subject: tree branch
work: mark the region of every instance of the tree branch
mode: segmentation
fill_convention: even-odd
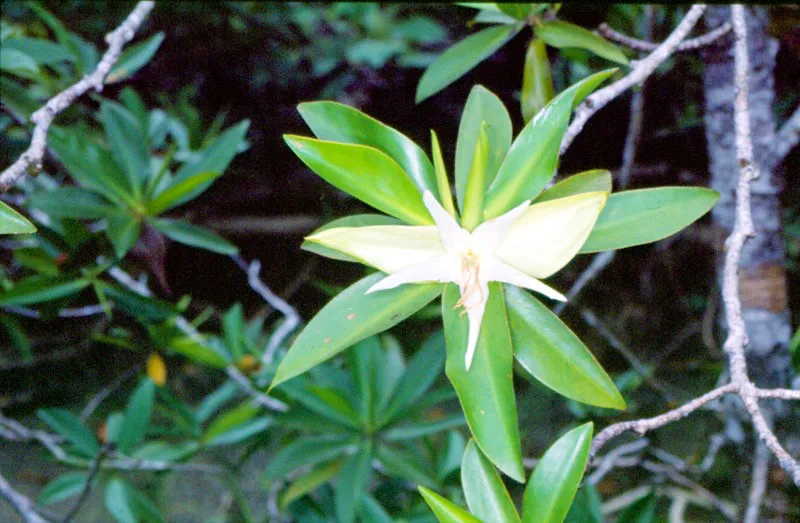
[[[770,165],[774,167],[781,163],[793,148],[797,146],[800,141],[800,106],[799,106],[777,132]]]
[[[598,33],[605,38],[634,50],[644,52],[651,52],[657,49],[659,44],[654,43],[644,40],[637,39],[618,32],[613,29],[606,23],[602,23],[598,28]],[[720,39],[729,33],[732,28],[729,23],[725,23],[716,29],[698,37],[686,40],[676,47],[675,52],[682,52],[693,51],[709,45]]]
[[[42,163],[47,143],[47,135],[54,118],[67,108],[78,98],[91,89],[101,92],[106,77],[119,58],[124,46],[131,41],[144,20],[156,4],[152,1],[141,1],[117,29],[106,35],[105,40],[109,46],[96,68],[91,74],[83,77],[80,81],[53,97],[41,108],[32,114],[30,119],[35,125],[30,146],[17,160],[0,174],[0,192],[5,192],[27,172],[39,172],[42,168]]]
[[[582,130],[587,121],[600,109],[629,88],[642,82],[653,73],[655,69],[674,53],[676,49],[695,25],[705,9],[706,5],[698,4],[692,7],[684,18],[667,39],[645,58],[633,63],[632,69],[629,74],[620,80],[589,96],[575,111],[575,117],[566,132],[561,144],[560,153],[564,154],[575,138]]]
[[[39,514],[33,502],[26,496],[13,489],[4,476],[0,473],[0,495],[9,501],[12,506],[20,515],[26,523],[48,523],[48,521]]]

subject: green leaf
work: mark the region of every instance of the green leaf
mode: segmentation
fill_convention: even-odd
[[[33,2],[29,4],[30,9],[49,27],[57,39],[59,43],[69,50],[74,57],[79,69],[82,69],[83,61],[82,54],[76,42],[75,35],[67,30],[65,26],[54,16],[42,6],[37,3]],[[87,70],[78,70],[79,74],[85,74]]]
[[[377,225],[405,225],[402,221],[388,216],[375,214],[361,214],[348,216],[334,220],[317,229],[308,235],[308,237],[328,229],[332,229],[342,227],[359,227]],[[314,242],[304,241],[301,245],[301,249],[326,257],[339,260],[355,262],[360,262],[356,258],[336,250]]]
[[[144,133],[135,117],[122,105],[105,100],[101,105],[100,112],[100,118],[103,123],[106,137],[115,158],[125,170],[129,186],[133,189],[133,194],[139,199],[143,185],[150,176],[150,154],[147,148],[147,142]]]
[[[603,523],[601,499],[595,487],[587,483],[585,483],[578,491],[566,517],[565,523]]]
[[[29,120],[32,113],[39,109],[41,102],[37,101],[33,95],[27,87],[23,87],[19,82],[6,75],[0,75],[0,93],[2,93],[2,100],[3,104],[25,121]]]
[[[520,519],[513,502],[505,486],[495,468],[477,446],[473,440],[469,440],[462,459],[461,472],[461,483],[470,512],[485,521],[504,523],[519,523]]]
[[[359,508],[359,521],[362,523],[393,523],[393,519],[379,503],[370,495],[363,496],[361,504]]]
[[[148,63],[152,58],[160,46],[164,39],[164,32],[159,32],[143,42],[138,43],[127,48],[122,52],[116,66],[109,73],[105,82],[110,84],[128,78]]]
[[[349,364],[353,377],[355,392],[354,404],[359,411],[359,421],[365,426],[372,426],[375,418],[380,386],[381,382],[379,375],[383,369],[378,365],[382,355],[383,349],[378,338],[373,336],[359,342],[352,347],[347,353]]]
[[[496,95],[481,85],[475,85],[470,92],[461,117],[456,145],[455,162],[455,181],[457,201],[460,209],[464,210],[464,197],[475,150],[479,141],[480,130],[484,121],[489,145],[486,166],[487,185],[491,184],[511,145],[512,139],[512,125],[510,117],[504,105]]]
[[[341,424],[354,428],[361,428],[360,419],[353,409],[351,404],[335,389],[318,385],[301,383],[297,381],[284,384],[280,389],[292,399],[300,403],[317,414]]]
[[[384,431],[383,436],[386,441],[396,441],[413,439],[430,435],[447,430],[462,426],[465,422],[464,417],[460,414],[454,414],[434,421],[428,420],[412,423],[407,423],[400,425],[396,425],[389,429]]]
[[[376,457],[383,465],[388,475],[403,478],[417,485],[422,485],[431,488],[437,487],[437,482],[435,478],[430,475],[428,471],[429,465],[412,453],[384,444],[380,444],[377,448]]]
[[[487,183],[487,166],[489,143],[485,122],[481,122],[478,139],[475,145],[472,162],[468,176],[464,196],[464,200],[462,209],[461,226],[471,232],[482,220],[484,201]]]
[[[426,502],[440,523],[482,523],[481,520],[473,516],[467,511],[451,502],[445,498],[419,485],[418,489]]]
[[[592,232],[580,252],[587,253],[618,249],[657,241],[678,232],[708,212],[719,199],[719,194],[714,190],[697,187],[659,187],[659,188],[625,191],[611,194]]]
[[[456,217],[456,212],[452,197],[450,185],[445,166],[439,141],[435,131],[431,130],[431,135],[432,153],[439,195],[439,199],[444,207],[452,216]]]
[[[412,407],[419,398],[426,394],[438,377],[445,360],[445,352],[444,333],[439,331],[424,342],[419,350],[410,361],[385,408],[383,408],[379,421],[380,426],[396,420]]]
[[[138,523],[139,521],[133,506],[134,502],[130,493],[130,487],[124,480],[118,477],[113,477],[106,485],[104,492],[104,500],[105,506],[108,511],[115,520],[120,523]]]
[[[244,120],[231,127],[221,134],[209,145],[202,150],[198,160],[188,162],[181,166],[176,173],[172,185],[177,185],[199,173],[208,172],[224,173],[231,161],[245,142],[245,136],[250,124],[249,120]],[[173,204],[173,208],[193,199],[207,189],[212,181],[208,181],[187,192]]]
[[[270,419],[261,415],[261,407],[246,401],[234,409],[222,413],[212,421],[203,437],[203,444],[210,446],[228,445],[241,442],[254,435],[262,432],[267,429],[271,422]]]
[[[89,457],[94,457],[100,449],[99,445],[92,431],[76,416],[67,410],[59,408],[53,408],[49,409],[38,409],[37,416],[41,419],[55,431],[66,438],[82,455]]]
[[[264,479],[268,481],[285,478],[294,471],[303,467],[329,461],[346,454],[347,450],[353,448],[354,444],[353,436],[332,436],[324,437],[314,436],[297,439],[279,450],[271,459],[264,473]]]
[[[137,443],[138,443],[145,437],[152,412],[154,398],[156,385],[148,378],[144,378],[140,383],[131,396],[126,407],[124,414],[125,418],[122,426],[117,444],[119,451],[125,454],[130,452]]]
[[[523,21],[527,18],[531,5],[523,3],[504,3],[498,2],[496,4],[500,11],[518,20]]]
[[[455,284],[447,284],[442,299],[442,313],[447,346],[446,373],[457,393],[468,424],[477,444],[488,458],[503,472],[517,481],[524,482],[525,474],[522,465],[520,443],[512,375],[513,360],[511,339],[508,327],[502,287],[497,283],[489,283],[490,291],[474,356],[469,371],[465,367],[465,356],[467,345],[468,319],[455,308],[460,294]]]
[[[652,492],[638,500],[621,512],[617,518],[616,523],[650,523],[654,521],[655,517],[657,498]]]
[[[149,523],[163,523],[165,520],[161,515],[153,501],[138,489],[128,485],[128,494],[131,501],[131,506],[137,518],[137,521],[141,521]]]
[[[60,475],[48,483],[40,492],[36,501],[42,505],[47,505],[59,502],[76,496],[83,491],[88,475],[86,472],[71,472]]]
[[[10,38],[3,41],[2,44],[4,49],[11,49],[20,51],[31,57],[38,65],[52,65],[64,61],[74,62],[74,58],[68,49],[61,45],[44,39],[23,37],[21,38]]]
[[[200,447],[199,443],[192,441],[186,441],[179,443],[170,443],[163,441],[152,441],[139,446],[130,456],[136,459],[175,462],[181,461],[193,455],[198,451]]]
[[[299,104],[298,110],[306,123],[318,139],[323,140],[368,146],[377,149],[387,155],[400,165],[421,192],[428,188],[434,195],[438,194],[433,166],[422,149],[407,137],[396,130],[369,116],[358,110],[336,102],[319,101]]]
[[[139,237],[142,223],[125,212],[121,211],[108,215],[106,233],[113,247],[115,254],[118,259],[122,259],[126,254],[135,244]]]
[[[567,127],[571,111],[582,99],[593,91],[600,83],[613,74],[614,70],[607,70],[592,75],[565,90],[544,107],[523,129],[513,142],[494,180],[488,189],[484,214],[485,221],[498,216],[525,201],[536,198],[553,175],[558,159],[560,145]]]
[[[582,27],[561,20],[554,20],[545,22],[534,27],[535,35],[549,45],[558,48],[578,48],[585,49],[600,57],[628,66],[628,60],[622,51],[615,45],[609,42],[602,37]]]
[[[96,194],[80,188],[65,186],[46,191],[40,191],[32,195],[29,200],[29,205],[45,212],[50,217],[56,219],[70,218],[79,219],[98,219],[107,216],[112,207],[102,198]]]
[[[534,203],[540,203],[546,201],[553,200],[584,193],[593,192],[605,192],[610,193],[612,189],[612,176],[609,171],[600,169],[586,171],[570,176],[562,180],[540,194],[536,199]]]
[[[359,341],[367,337],[390,328],[426,305],[442,292],[442,284],[403,285],[397,288],[369,294],[364,293],[379,280],[386,276],[382,273],[376,273],[360,280],[331,300],[308,324],[299,335],[279,365],[270,388],[302,373]]]
[[[148,211],[153,215],[157,215],[175,207],[184,199],[186,195],[192,192],[200,186],[206,186],[221,176],[222,172],[206,171],[196,174],[184,179],[177,183],[173,182],[151,200],[148,205]]]
[[[528,123],[555,95],[550,63],[544,42],[539,39],[532,39],[529,44],[525,59],[521,95],[521,110],[524,122]]]
[[[89,281],[81,279],[76,279],[72,276],[45,277],[41,276],[31,276],[18,281],[14,287],[4,291],[0,298],[0,305],[29,305],[58,299],[78,293],[89,285]]]
[[[19,50],[3,47],[0,51],[0,70],[10,73],[23,78],[34,78],[39,75],[39,68],[37,62],[28,54]]]
[[[562,523],[566,516],[583,476],[590,447],[593,427],[592,423],[587,423],[570,431],[555,442],[545,453],[537,465],[525,490],[523,504],[523,521],[542,523]]]
[[[284,511],[292,502],[313,491],[323,484],[331,480],[338,473],[341,468],[343,460],[337,460],[325,465],[315,468],[289,484],[280,499],[280,507]]]
[[[175,308],[168,302],[149,297],[144,297],[128,290],[101,282],[96,283],[103,294],[114,302],[117,307],[126,313],[145,323],[151,323],[165,320],[168,318],[177,314]]]
[[[223,355],[210,346],[189,336],[180,336],[172,338],[166,342],[167,348],[202,364],[218,368],[225,368],[229,363]]]
[[[300,159],[312,170],[331,184],[375,208],[412,224],[432,224],[432,219],[422,201],[422,194],[406,174],[402,167],[384,153],[372,147],[318,140],[292,135],[284,135],[285,141]]]
[[[152,219],[148,223],[155,229],[163,233],[174,241],[187,245],[226,255],[233,255],[238,253],[238,248],[209,230],[190,224],[181,221],[168,219]]]
[[[369,440],[365,440],[360,449],[346,460],[338,476],[335,491],[335,505],[337,521],[344,523],[350,523],[354,521],[356,508],[360,505],[362,497],[365,493],[371,473],[372,449],[372,444]]]
[[[35,233],[37,228],[24,217],[12,208],[0,200],[0,234],[26,234]]]
[[[418,85],[416,95],[416,103],[419,103],[442,90],[465,74],[479,63],[490,56],[506,43],[522,29],[522,23],[511,26],[500,26],[484,29],[466,38],[448,49],[431,64],[425,71]]]
[[[567,397],[589,404],[608,408],[625,409],[625,402],[611,379],[585,345],[561,320],[529,293],[515,287],[506,285],[505,292],[509,325],[516,359],[525,370],[546,386]]]

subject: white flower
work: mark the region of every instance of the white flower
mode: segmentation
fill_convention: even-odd
[[[587,238],[608,197],[606,192],[585,193],[532,205],[527,201],[502,215],[480,224],[471,232],[463,229],[439,203],[430,191],[425,191],[423,201],[435,222],[436,226],[387,226],[345,227],[322,231],[306,239],[353,256],[366,264],[389,274],[370,288],[367,293],[394,288],[406,283],[449,282],[458,284],[461,296],[457,304],[468,315],[469,329],[465,365],[469,369],[476,348],[489,291],[487,283],[494,281],[507,283],[535,291],[555,300],[566,301],[564,296],[539,280],[553,274],[573,258]]]

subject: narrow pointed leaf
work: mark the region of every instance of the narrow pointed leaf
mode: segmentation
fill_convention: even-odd
[[[421,486],[417,488],[440,523],[482,523],[481,520],[472,515],[467,511],[447,499]]]
[[[336,102],[320,101],[299,104],[298,111],[319,140],[323,140],[370,146],[386,154],[401,166],[421,192],[427,189],[437,195],[438,191],[433,166],[422,149],[405,135],[358,110]]]
[[[264,480],[283,479],[299,468],[332,460],[344,455],[354,444],[352,436],[340,436],[324,437],[312,436],[294,441],[284,447],[272,457],[264,473]]]
[[[58,408],[42,409],[37,411],[37,416],[41,419],[55,431],[66,438],[69,442],[73,444],[77,450],[87,457],[92,457],[96,455],[100,447],[92,431],[76,416],[67,410]]]
[[[442,300],[442,312],[447,343],[446,373],[457,393],[468,424],[476,442],[485,455],[505,474],[520,482],[524,481],[525,475],[522,465],[516,406],[512,374],[513,358],[510,333],[508,327],[502,287],[496,283],[489,283],[490,290],[477,344],[470,370],[465,369],[465,357],[467,346],[468,322],[466,315],[461,316],[455,307],[459,297],[458,287],[453,284],[446,285]]]
[[[486,164],[487,186],[492,183],[512,143],[512,123],[507,110],[502,102],[496,95],[481,85],[476,85],[472,89],[466,103],[461,117],[456,145],[455,162],[455,182],[457,201],[460,209],[464,210],[464,197],[475,150],[478,142],[481,126],[485,121],[488,141],[488,156]]]
[[[89,281],[81,279],[76,279],[72,276],[43,277],[39,276],[32,276],[18,281],[14,287],[8,290],[4,290],[0,298],[0,305],[29,305],[54,300],[78,293],[89,285]]]
[[[80,188],[68,186],[64,186],[52,190],[38,192],[32,195],[29,200],[29,206],[42,210],[52,218],[96,219],[105,217],[109,212],[110,206],[105,200],[96,194]]]
[[[592,423],[587,423],[572,430],[557,440],[545,453],[537,465],[525,490],[523,502],[523,522],[540,523],[562,523],[567,515],[584,473],[590,447],[593,427]]]
[[[519,523],[519,516],[508,492],[494,466],[483,454],[472,439],[466,447],[462,460],[461,473],[461,481],[467,503],[471,513],[486,521],[502,523]]]
[[[678,232],[708,212],[719,199],[719,194],[714,190],[697,187],[660,187],[652,189],[645,189],[619,192],[611,195],[592,232],[580,252],[587,253],[618,249],[657,241]]]
[[[526,54],[523,75],[520,106],[524,122],[528,123],[555,95],[551,71],[550,63],[544,42],[539,39],[531,39]]]
[[[150,378],[144,378],[131,396],[125,410],[125,419],[122,426],[117,444],[119,451],[123,453],[129,453],[137,443],[139,443],[145,436],[152,412],[156,386]]]
[[[104,491],[104,503],[106,508],[115,521],[119,523],[137,523],[139,519],[133,506],[134,502],[129,486],[122,478],[115,477],[107,482]]]
[[[124,107],[113,102],[106,101],[101,105],[100,114],[107,139],[115,158],[125,170],[129,186],[133,189],[134,195],[139,196],[143,185],[150,176],[150,157],[144,133],[135,117]]]
[[[292,502],[309,493],[333,479],[338,473],[342,466],[343,458],[316,468],[303,475],[289,484],[280,499],[280,507],[284,511]]]
[[[367,337],[390,328],[426,305],[438,296],[442,291],[442,284],[404,285],[394,289],[365,294],[367,290],[386,275],[381,273],[376,273],[358,281],[329,302],[308,324],[299,335],[279,366],[273,379],[271,388],[302,373],[359,341]]]
[[[428,473],[428,465],[416,455],[384,444],[377,446],[376,457],[384,466],[388,475],[404,478],[418,485],[426,486],[433,489],[437,484],[437,480]]]
[[[572,175],[557,183],[552,187],[541,193],[534,203],[540,203],[546,201],[558,199],[589,192],[605,192],[610,193],[612,190],[612,176],[609,171],[600,169],[595,169]]]
[[[84,488],[88,475],[86,472],[71,472],[60,475],[46,485],[39,493],[37,502],[42,505],[47,505],[55,503],[77,496]]]
[[[416,104],[437,93],[465,74],[479,63],[494,53],[520,31],[523,25],[518,24],[511,26],[500,26],[487,28],[470,36],[448,49],[427,68],[418,85],[416,95]]]
[[[386,213],[412,224],[432,224],[432,219],[422,201],[422,194],[406,174],[402,167],[384,153],[372,147],[317,140],[298,136],[286,135],[284,139],[297,156],[311,169],[328,182],[373,207]]]
[[[309,236],[313,236],[325,230],[343,227],[361,227],[377,225],[403,225],[403,222],[395,218],[383,215],[375,214],[361,214],[343,217],[332,221],[313,231]],[[306,240],[301,245],[301,249],[323,256],[334,259],[355,262],[360,261],[354,257],[316,242]]]
[[[176,220],[164,219],[152,219],[149,223],[157,230],[163,233],[174,241],[195,247],[204,249],[226,255],[232,255],[238,253],[238,248],[234,245],[216,234],[206,229],[190,224]]]
[[[35,226],[23,216],[0,200],[0,235],[5,234],[28,234],[37,232]]]
[[[360,504],[371,474],[372,442],[366,441],[357,452],[348,458],[344,464],[338,476],[335,491],[335,504],[337,520],[343,523],[351,523],[355,518],[356,509]]]
[[[204,171],[183,179],[177,183],[173,182],[150,201],[148,205],[149,212],[153,215],[157,215],[172,208],[176,207],[185,196],[195,191],[195,189],[202,186],[206,186],[221,176],[222,172],[208,171]]]
[[[438,189],[439,199],[443,206],[452,216],[456,217],[456,212],[453,200],[449,181],[439,141],[435,131],[431,130],[432,154]]]
[[[553,175],[558,160],[559,148],[573,108],[615,71],[608,70],[594,74],[565,90],[544,107],[525,127],[515,139],[487,193],[484,218],[489,219],[500,215],[526,200],[536,198]]]
[[[602,501],[595,487],[585,482],[578,491],[566,517],[565,523],[603,523],[603,519],[601,503]]]
[[[135,244],[139,236],[141,229],[141,223],[126,212],[120,211],[109,215],[107,218],[107,226],[106,233],[112,244],[116,257],[122,259],[125,255]]]
[[[506,285],[505,292],[507,308],[515,359],[529,373],[542,383],[560,394],[585,403],[602,407],[621,409],[625,408],[624,400],[611,379],[581,340],[556,316],[533,296],[518,288]]]
[[[623,65],[628,65],[628,60],[620,48],[591,31],[579,26],[559,20],[553,20],[537,25],[534,29],[537,36],[549,45],[558,48],[578,48],[585,49],[601,57]]]
[[[486,130],[487,126],[485,122],[481,122],[479,131],[478,140],[475,146],[471,165],[466,185],[462,210],[461,226],[471,232],[482,220],[484,202],[487,180],[487,167],[489,140]]]
[[[393,519],[379,503],[370,495],[366,495],[362,499],[359,511],[359,519],[361,523],[393,523]]]
[[[163,41],[165,36],[163,32],[159,32],[143,42],[138,43],[127,48],[122,52],[116,65],[109,73],[106,79],[106,83],[113,83],[128,78],[148,63],[153,57]]]

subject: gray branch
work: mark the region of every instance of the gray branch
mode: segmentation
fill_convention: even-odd
[[[26,523],[48,523],[48,521],[39,514],[33,502],[26,496],[15,490],[8,482],[2,474],[0,474],[0,495],[9,501],[13,507],[20,515]]]
[[[798,107],[789,118],[776,133],[776,138],[771,161],[772,168],[776,166],[788,155],[790,151],[800,143],[800,107]]]
[[[96,68],[91,74],[83,77],[80,81],[51,98],[44,106],[32,114],[30,120],[35,125],[30,146],[17,160],[0,174],[0,192],[5,192],[27,172],[39,172],[42,168],[42,163],[47,143],[48,131],[55,117],[67,108],[78,98],[91,89],[101,92],[106,77],[118,60],[125,45],[132,40],[144,20],[156,4],[152,1],[141,1],[117,29],[106,35],[105,40],[109,46]]]
[[[625,46],[633,50],[644,52],[651,52],[657,49],[659,44],[634,38],[618,32],[613,29],[606,23],[602,23],[598,28],[598,33],[605,38],[614,42]],[[730,32],[732,28],[729,23],[725,23],[718,28],[698,37],[686,40],[676,47],[675,52],[681,52],[694,51],[706,46],[710,45],[723,37]]]
[[[669,37],[644,59],[633,63],[633,67],[629,74],[620,80],[596,92],[587,98],[575,111],[575,117],[566,132],[561,144],[560,153],[564,154],[575,138],[582,130],[586,123],[595,113],[606,105],[612,100],[633,86],[641,83],[654,72],[656,68],[669,58],[695,25],[705,9],[705,5],[699,4],[693,6]]]

